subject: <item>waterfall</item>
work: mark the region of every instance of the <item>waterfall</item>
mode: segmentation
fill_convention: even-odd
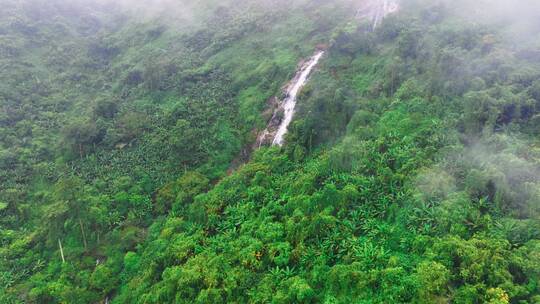
[[[283,118],[275,135],[272,144],[275,145],[282,145],[284,140],[284,136],[290,123],[291,123],[294,113],[298,94],[306,83],[310,74],[323,55],[325,51],[317,51],[302,67],[289,86],[286,92],[286,98],[282,102],[281,106],[283,110]]]
[[[372,24],[372,30],[379,26],[382,21],[386,16],[395,12],[399,9],[399,0],[368,0],[363,2],[361,6],[357,11],[357,18],[370,20]]]
[[[302,65],[285,90],[285,97],[275,109],[273,115],[269,121],[266,129],[259,133],[253,149],[269,144],[282,146],[284,142],[284,137],[293,118],[298,94],[304,86],[313,70],[325,52],[319,49],[313,56]],[[372,31],[378,26],[387,15],[394,13],[399,10],[399,4],[400,0],[364,0],[356,12],[357,19],[365,19],[371,21]],[[270,103],[274,106],[274,101]]]

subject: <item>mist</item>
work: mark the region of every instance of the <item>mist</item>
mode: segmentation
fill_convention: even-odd
[[[0,0],[0,247],[0,303],[512,303],[540,303],[540,220],[540,2],[525,0]]]
[[[492,26],[504,29],[503,36],[509,43],[522,43],[527,44],[531,41],[536,40],[530,36],[538,37],[540,34],[540,2],[532,0],[518,0],[514,1],[504,0],[488,0],[470,1],[466,0],[450,1],[421,1],[421,5],[427,8],[442,6],[454,15],[462,18],[472,26]]]

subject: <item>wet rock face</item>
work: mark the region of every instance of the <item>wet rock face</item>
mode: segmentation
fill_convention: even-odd
[[[287,97],[280,103],[283,110],[283,118],[276,133],[272,144],[281,146],[284,142],[284,137],[288,130],[288,127],[292,120],[294,115],[297,98],[302,89],[309,79],[309,77],[313,70],[315,68],[325,52],[321,50],[317,50],[313,56],[304,62],[293,79],[287,87]],[[279,112],[276,114],[281,116]]]
[[[296,76],[284,87],[280,100],[273,98],[268,101],[268,108],[273,110],[273,114],[269,119],[268,110],[264,112],[264,118],[268,121],[267,128],[258,135],[255,148],[257,148],[263,145],[283,145],[283,137],[287,131],[287,128],[292,119],[296,102],[296,97],[307,81],[311,73],[324,53],[324,50],[318,49],[314,56],[313,56],[307,60],[302,60],[298,66]]]
[[[265,130],[259,137],[257,140],[257,142],[254,148],[259,148],[263,146],[271,146],[275,135],[275,131],[273,132],[272,132]]]
[[[268,122],[266,129],[262,131],[257,135],[257,139],[255,144],[253,148],[258,148],[264,145],[271,145],[276,133],[283,118],[284,110],[281,104],[279,99],[275,97],[271,97],[267,102],[267,108],[262,114],[264,120]]]
[[[260,133],[257,139],[256,148],[265,145],[272,145],[275,136],[278,130],[281,123],[282,123],[285,112],[284,108],[280,104],[274,107],[273,114],[268,121],[267,128]]]
[[[372,25],[372,29],[375,29],[382,21],[387,15],[397,12],[399,8],[399,0],[364,0],[357,11],[356,15],[358,19],[366,20],[370,21]]]
[[[298,64],[296,76],[284,87],[282,95],[279,100],[274,97],[269,100],[267,109],[263,114],[264,119],[268,121],[267,128],[258,134],[254,149],[265,145],[282,145],[284,140],[283,138],[292,119],[297,95],[305,84],[310,74],[328,47],[326,44],[319,44],[316,48],[317,52],[310,58],[302,61]],[[357,11],[357,18],[368,20],[372,23],[372,29],[375,29],[387,15],[396,12],[399,8],[399,0],[364,0]]]

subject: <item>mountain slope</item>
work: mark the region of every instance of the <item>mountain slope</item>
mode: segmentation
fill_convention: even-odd
[[[538,122],[540,110],[540,67],[537,5],[526,0],[511,9],[494,0],[487,6],[459,1],[401,1],[399,10],[376,26],[357,12],[365,3],[344,1],[212,2],[162,2],[163,11],[76,2],[72,6],[57,2],[4,3],[10,13],[0,15],[3,57],[1,96],[1,228],[0,299],[8,303],[535,303],[540,300],[540,216]],[[246,147],[251,146],[268,119],[267,100],[279,94],[302,58],[310,57],[318,43],[329,47],[300,94],[284,147],[263,147],[253,152],[249,161],[226,177],[230,162]],[[36,18],[36,7],[44,14],[55,18]],[[59,23],[69,30],[62,34]]]

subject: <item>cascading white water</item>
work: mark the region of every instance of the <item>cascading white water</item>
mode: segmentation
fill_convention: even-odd
[[[357,12],[357,18],[370,20],[372,23],[372,30],[374,30],[380,25],[382,21],[386,16],[395,12],[399,9],[399,0],[365,0],[360,7]]]
[[[282,101],[282,106],[284,113],[283,118],[276,133],[272,143],[274,145],[283,146],[284,136],[287,132],[287,129],[292,120],[294,113],[298,94],[301,89],[305,84],[309,76],[313,69],[317,64],[323,55],[325,51],[319,51],[305,63],[289,87],[286,92],[286,98]]]
[[[254,144],[254,149],[269,144],[282,146],[284,142],[284,136],[287,132],[288,127],[293,118],[298,94],[307,81],[310,74],[325,52],[319,49],[307,62],[304,63],[289,84],[285,92],[286,96],[284,100],[276,106],[273,99],[270,101],[271,107],[275,109],[266,129],[262,132],[258,134],[256,142]],[[356,17],[359,19],[369,20],[373,30],[377,27],[387,15],[398,11],[400,0],[362,0],[356,13]]]

